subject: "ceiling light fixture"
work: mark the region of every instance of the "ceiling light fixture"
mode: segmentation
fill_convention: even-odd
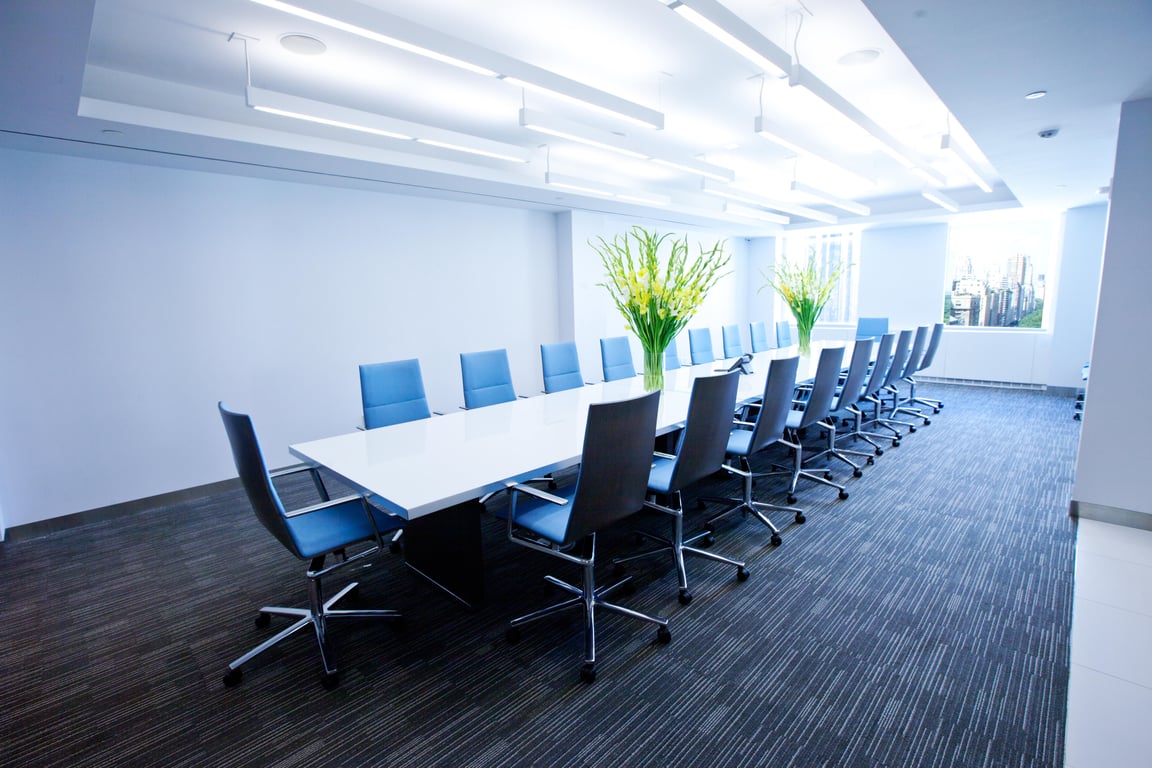
[[[483,48],[359,3],[342,0],[328,0],[327,7],[339,7],[339,17],[322,14],[282,0],[250,0],[255,3],[484,76],[497,78],[516,86],[538,90],[632,122],[661,129],[664,122],[663,113],[494,51]],[[386,29],[391,34],[383,34],[377,29]]]
[[[959,212],[959,206],[954,200],[934,190],[925,190],[920,193],[924,198],[951,212]]]
[[[285,34],[280,37],[279,42],[284,49],[295,54],[307,56],[314,56],[323,54],[327,48],[326,44],[320,39],[310,35],[300,34]]]
[[[671,201],[671,197],[654,193],[627,191],[612,188],[599,182],[557,174],[549,170],[545,174],[545,184],[558,188],[581,193],[650,205],[668,205]]]
[[[724,212],[730,215],[783,225],[788,224],[790,220],[787,216],[785,216],[754,208],[751,208],[733,203],[725,202],[723,205]]]
[[[837,223],[838,218],[834,215],[804,206],[772,199],[762,196],[758,193],[727,185],[719,184],[706,179],[702,181],[702,191],[708,194],[751,205],[766,208],[800,217],[831,224]]]
[[[781,78],[787,75],[791,60],[787,52],[778,46],[742,19],[715,0],[659,0],[679,15],[757,66],[766,74]]]
[[[1027,100],[1035,100],[1043,98],[1047,95],[1047,90],[1036,90],[1025,95],[1024,98]]]
[[[374,135],[399,141],[408,141],[443,149],[517,163],[527,163],[531,158],[530,152],[524,148],[388,117],[263,89],[247,85],[246,98],[248,106],[257,111],[275,115]]]
[[[862,216],[870,216],[871,210],[868,206],[840,197],[799,181],[792,181],[791,186],[792,191],[802,193],[816,198],[825,203],[845,211]]]
[[[992,187],[984,180],[976,169],[976,165],[973,159],[958,145],[950,134],[944,134],[941,139],[941,149],[949,152],[958,163],[964,174],[986,193],[992,193]]]
[[[848,167],[830,158],[825,154],[800,145],[780,133],[778,128],[769,124],[763,117],[759,116],[754,119],[754,132],[761,137],[798,155],[813,157],[859,180],[869,186],[875,186],[875,179],[865,175],[860,171]]]
[[[791,67],[789,78],[789,86],[803,88],[848,119],[875,139],[879,148],[906,168],[916,173],[930,182],[942,186],[947,182],[942,175],[918,162],[910,151],[899,141],[836,91],[801,65],[796,64]]]

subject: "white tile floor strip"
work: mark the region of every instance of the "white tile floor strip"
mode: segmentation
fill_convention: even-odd
[[[1152,532],[1081,519],[1078,523],[1076,572],[1071,639],[1071,657],[1066,734],[1065,768],[1152,768]]]

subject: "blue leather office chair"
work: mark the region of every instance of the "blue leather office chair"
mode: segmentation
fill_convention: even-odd
[[[862,386],[855,402],[847,406],[853,426],[852,432],[837,436],[835,440],[862,440],[873,447],[875,456],[883,456],[883,448],[872,438],[883,439],[894,439],[887,435],[863,431],[866,414],[864,409],[874,404],[889,369],[896,333],[885,333],[880,338],[873,364],[866,381]],[[856,452],[848,452],[853,455],[861,455]]]
[[[882,335],[888,332],[889,319],[886,317],[859,317],[857,323],[856,338],[872,338],[877,341]]]
[[[675,338],[669,344],[665,351],[665,370],[673,370],[681,368],[682,364],[678,354],[678,348]]]
[[[708,520],[707,527],[712,530],[716,522],[739,511],[752,515],[772,531],[771,543],[778,546],[781,542],[780,531],[766,514],[770,511],[788,511],[794,513],[796,522],[803,523],[806,519],[803,510],[756,501],[752,495],[754,477],[770,474],[752,472],[749,458],[783,438],[787,415],[791,408],[799,361],[798,356],[771,360],[760,405],[752,409],[757,413],[753,422],[739,422],[730,430],[726,450],[727,462],[722,469],[743,479],[741,498],[709,498],[700,500],[727,503],[726,508]]]
[[[506,349],[495,349],[484,351],[460,354],[460,361],[465,408],[472,409],[515,400],[517,396],[513,385],[507,353]]]
[[[908,358],[913,335],[913,330],[903,330],[899,334],[883,380],[878,390],[867,394],[865,400],[873,405],[873,414],[871,419],[866,422],[865,426],[874,424],[891,432],[892,447],[899,447],[903,433],[885,417],[886,397],[901,375]],[[878,357],[877,365],[881,364]],[[872,435],[879,436],[879,432]]]
[[[793,346],[790,323],[783,321],[778,321],[775,326],[776,332],[777,348]]]
[[[836,444],[837,440],[837,424],[841,418],[855,419],[858,430],[859,418],[851,409],[860,398],[865,379],[868,375],[872,351],[875,341],[868,336],[855,341],[847,374],[837,388],[827,416],[817,423],[826,431],[827,447],[822,451],[809,457],[805,462],[809,463],[825,457],[835,458],[847,464],[852,468],[854,477],[862,477],[861,466],[848,458],[849,454],[865,458],[868,464],[874,463],[872,454],[838,448]]]
[[[692,365],[715,362],[715,358],[712,346],[712,338],[710,329],[706,328],[698,328],[694,329],[689,329],[689,336],[690,352]]]
[[[738,325],[733,324],[731,325],[726,325],[722,327],[722,336],[724,355],[725,360],[742,356],[744,353]]]
[[[519,484],[510,485],[507,536],[511,542],[579,566],[583,573],[579,587],[548,575],[546,580],[573,595],[565,601],[512,620],[506,633],[510,643],[518,640],[520,626],[571,607],[584,609],[584,661],[579,675],[584,682],[593,682],[596,676],[595,614],[603,609],[658,625],[657,639],[664,644],[672,639],[665,618],[643,614],[607,601],[608,595],[628,582],[629,577],[606,588],[596,588],[595,575],[596,532],[639,511],[644,504],[651,463],[660,392],[656,391],[631,400],[594,404],[589,407],[579,476],[575,484],[552,494]]]
[[[914,373],[919,373],[932,365],[940,344],[944,327],[943,323],[936,323],[932,328],[930,339],[922,360],[917,366]],[[931,407],[934,413],[939,413],[944,406],[942,400],[917,396],[915,390],[916,381],[913,374],[903,378],[910,383],[909,403],[924,405]]]
[[[764,321],[757,321],[749,323],[751,349],[753,353],[768,351],[772,348],[767,336],[766,325]]]
[[[787,504],[794,504],[798,500],[795,494],[800,478],[838,489],[840,499],[848,499],[848,493],[845,487],[832,481],[828,472],[817,474],[803,469],[803,448],[798,432],[819,423],[828,416],[840,375],[844,352],[843,347],[828,347],[821,350],[816,373],[806,400],[793,400],[793,406],[803,410],[788,410],[784,434],[792,439],[781,438],[778,442],[790,448],[794,457],[787,499]]]
[[[906,414],[912,418],[919,418],[926,427],[932,422],[926,415],[912,405],[910,397],[902,399],[898,385],[900,381],[908,382],[916,371],[925,355],[926,349],[931,331],[928,326],[919,326],[916,331],[911,351],[905,361],[904,366],[899,376],[889,385],[884,389],[892,395],[893,405],[886,420],[889,424],[900,424],[908,427],[909,432],[915,432],[917,428],[915,422],[897,419],[897,415]]]
[[[578,388],[585,385],[580,367],[577,349],[573,341],[540,345],[543,379],[546,393]]]
[[[364,425],[366,430],[431,417],[431,412],[426,398],[419,359],[408,359],[395,361],[360,365],[359,369]]]
[[[684,559],[685,553],[695,555],[737,567],[737,579],[744,582],[748,576],[745,563],[689,546],[683,535],[683,511],[682,490],[718,471],[722,467],[731,428],[740,372],[734,371],[720,375],[700,377],[694,380],[685,427],[680,431],[675,454],[656,453],[648,479],[649,507],[673,516],[673,534],[670,540],[644,533],[640,535],[662,542],[663,547],[613,560],[617,564],[669,550],[673,553],[679,581],[679,603],[686,605],[691,602]],[[655,500],[661,497],[670,497],[671,505],[660,504]]]
[[[633,363],[630,344],[626,336],[604,338],[600,340],[603,376],[606,382],[636,376],[636,370]]]
[[[299,465],[272,474],[268,471],[249,415],[228,410],[221,401],[218,407],[230,444],[235,465],[250,503],[259,522],[290,552],[299,559],[308,561],[309,605],[307,609],[265,606],[261,608],[255,622],[258,628],[268,627],[273,616],[295,617],[294,623],[229,664],[224,679],[225,686],[235,686],[243,680],[241,667],[256,656],[306,627],[314,631],[323,666],[322,685],[329,690],[339,684],[338,670],[327,639],[327,625],[330,620],[349,618],[374,618],[399,619],[401,614],[392,610],[341,610],[331,607],[358,588],[355,581],[326,600],[322,587],[322,578],[342,567],[360,564],[379,553],[383,546],[381,534],[400,528],[405,521],[374,508],[360,495],[330,500],[314,468]],[[273,478],[300,471],[312,472],[323,499],[322,503],[289,513],[285,511],[273,483]],[[370,545],[349,556],[348,550],[364,543]],[[336,561],[325,567],[325,559],[336,554]]]

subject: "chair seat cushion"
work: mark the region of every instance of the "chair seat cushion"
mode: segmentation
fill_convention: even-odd
[[[731,431],[726,451],[729,455],[748,456],[750,449],[753,433],[752,429],[734,429]]]
[[[356,499],[301,515],[286,518],[287,525],[301,558],[309,558],[328,553],[346,546],[373,538],[373,531],[362,502]],[[404,520],[373,508],[373,513],[378,529],[383,533],[402,527]]]
[[[571,503],[575,490],[575,486],[549,491],[549,494],[566,498],[566,503],[562,505],[543,500],[526,493],[517,493],[515,525],[533,532],[557,544],[563,544],[572,507]]]
[[[653,461],[648,482],[648,489],[653,492],[658,493],[666,493],[670,492],[670,485],[673,471],[676,465],[676,460],[659,456],[655,456]]]
[[[786,427],[791,428],[798,428],[801,424],[806,412],[802,410],[789,410],[786,421]]]

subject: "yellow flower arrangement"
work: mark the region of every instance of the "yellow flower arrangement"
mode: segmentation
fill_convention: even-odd
[[[836,267],[826,278],[821,274],[814,249],[810,249],[807,261],[802,265],[793,265],[784,261],[762,274],[765,280],[765,287],[771,287],[781,296],[789,307],[796,321],[799,348],[802,354],[809,354],[812,328],[831,296],[842,270],[842,266]]]
[[[593,247],[600,256],[607,273],[607,282],[597,284],[607,289],[614,303],[625,319],[628,327],[638,338],[644,350],[645,388],[657,389],[662,387],[665,349],[692,318],[712,286],[725,274],[720,272],[731,259],[723,250],[724,241],[718,241],[710,249],[701,245],[699,257],[688,263],[688,237],[677,239],[668,233],[660,234],[635,225],[629,233],[615,236],[610,242],[601,236]],[[660,249],[670,237],[670,252],[666,260],[661,258]]]

